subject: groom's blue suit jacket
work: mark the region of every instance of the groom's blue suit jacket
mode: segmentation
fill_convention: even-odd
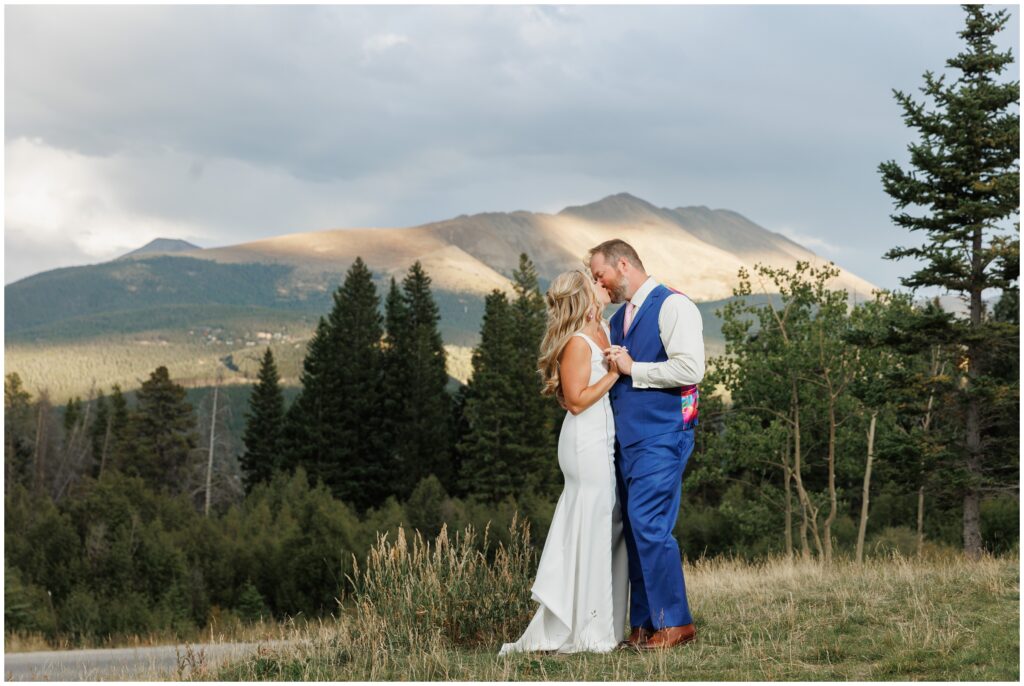
[[[662,434],[690,429],[697,425],[698,390],[695,385],[671,388],[633,388],[631,375],[622,375],[609,392],[616,423],[616,437],[621,447],[627,447],[641,440]],[[625,338],[622,331],[626,307],[621,307],[612,317],[609,324],[612,344],[625,346],[635,362],[665,362],[668,357],[661,340],[658,323],[660,311],[666,299],[673,292],[661,284],[652,290],[636,313]]]

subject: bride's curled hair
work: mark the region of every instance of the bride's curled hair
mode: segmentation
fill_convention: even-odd
[[[554,279],[546,292],[547,318],[546,330],[540,348],[538,364],[543,384],[542,395],[554,395],[558,392],[560,381],[558,360],[570,338],[585,327],[589,321],[588,315],[597,316],[600,309],[592,287],[590,277],[581,270],[573,270],[561,274]]]

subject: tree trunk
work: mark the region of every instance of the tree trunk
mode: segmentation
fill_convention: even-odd
[[[811,502],[802,481],[801,427],[800,426],[799,399],[795,379],[792,383],[792,391],[794,422],[794,461],[793,474],[799,500],[801,504],[803,518],[800,531],[802,547],[802,552],[804,559],[810,559],[810,550],[807,537],[808,528],[813,535],[817,552],[819,557],[823,554],[823,550],[817,526],[817,510]]]
[[[206,474],[206,488],[205,497],[204,516],[208,517],[210,508],[211,500],[212,471],[214,454],[214,446],[217,406],[217,401],[219,385],[219,376],[216,384],[215,384],[213,397],[211,417],[208,462]]]
[[[980,524],[980,496],[978,484],[982,477],[982,464],[980,418],[980,401],[974,394],[978,376],[981,356],[976,344],[967,346],[967,384],[964,392],[968,394],[967,401],[966,434],[967,470],[969,474],[969,480],[964,497],[963,528],[964,551],[969,558],[978,560],[982,551]],[[982,230],[980,226],[974,228],[972,251],[972,285],[970,293],[970,325],[973,333],[980,329],[983,309],[981,284],[982,278]]]
[[[81,474],[90,470],[85,461],[89,455],[89,445],[87,434],[91,405],[86,404],[83,414],[74,424],[65,445],[61,461],[52,485],[52,499],[56,502],[62,500],[68,488],[80,478]]]
[[[920,467],[920,476],[921,482],[918,492],[917,525],[917,554],[919,558],[923,553],[924,534],[923,529],[925,498],[925,468],[922,460]],[[939,364],[941,346],[932,346],[932,353],[931,375],[933,379],[944,372],[947,363]],[[934,392],[929,395],[922,427],[925,434],[929,433],[935,396]]]
[[[980,528],[980,495],[978,490],[972,486],[968,486],[967,490],[964,496],[963,509],[963,527],[964,551],[968,558],[975,560],[980,558],[982,551],[982,542]],[[976,457],[972,456],[968,461],[968,471],[975,475],[979,471]]]
[[[785,547],[787,559],[792,561],[794,554],[792,528],[793,509],[792,502],[792,470],[790,464],[790,444],[787,438],[785,450],[783,454],[784,485],[785,501]]]
[[[829,383],[830,389],[828,414],[829,418],[828,453],[828,486],[830,509],[823,526],[823,535],[825,551],[825,563],[831,563],[833,556],[831,533],[831,526],[837,515],[837,494],[835,482],[835,464],[836,420],[835,411],[836,397],[831,392],[831,384]]]
[[[43,431],[44,417],[47,408],[44,402],[41,398],[37,405],[38,409],[37,430],[33,463],[34,470],[33,481],[33,491],[37,496],[42,492],[43,486],[45,467],[45,455],[46,451],[45,436]]]
[[[924,538],[923,529],[925,494],[925,489],[923,485],[919,487],[918,496],[917,521],[917,551],[918,557],[921,557],[923,553],[923,546]]]
[[[869,494],[873,455],[874,441],[877,415],[877,411],[872,412],[868,433],[867,456],[863,485],[862,505],[856,549],[856,562],[860,565],[863,561],[863,552],[869,509]]]
[[[979,402],[972,397],[968,402],[966,427],[967,431],[966,439],[967,449],[967,470],[972,482],[968,483],[964,496],[963,513],[963,542],[965,554],[971,559],[977,559],[981,556],[982,544],[980,525],[980,494],[975,482],[981,478],[981,464],[979,418]]]

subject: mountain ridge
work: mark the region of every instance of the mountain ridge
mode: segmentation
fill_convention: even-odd
[[[124,311],[176,304],[229,304],[304,310],[324,303],[356,257],[362,257],[382,285],[393,277],[399,280],[417,259],[432,279],[432,289],[450,301],[448,311],[462,320],[494,288],[512,294],[511,279],[522,252],[528,254],[536,266],[543,287],[561,271],[581,267],[588,249],[610,238],[620,237],[635,246],[651,276],[699,301],[716,301],[730,297],[740,268],[751,269],[757,262],[791,269],[798,259],[821,264],[828,261],[785,237],[758,225],[736,211],[694,206],[661,208],[628,193],[617,193],[588,204],[569,206],[555,214],[525,211],[476,213],[404,228],[338,228],[287,234],[205,249],[177,239],[159,239],[110,262],[43,272],[5,286],[7,331],[44,327],[50,322],[113,309]],[[874,285],[845,271],[832,285],[850,291],[853,297],[868,297]],[[182,258],[202,261],[192,266]]]

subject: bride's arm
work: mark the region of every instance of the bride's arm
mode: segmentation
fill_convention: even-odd
[[[604,376],[592,385],[588,385],[591,372],[591,347],[580,337],[574,336],[567,343],[559,359],[559,375],[566,409],[574,415],[578,415],[598,401],[611,387],[620,376],[614,365]]]

